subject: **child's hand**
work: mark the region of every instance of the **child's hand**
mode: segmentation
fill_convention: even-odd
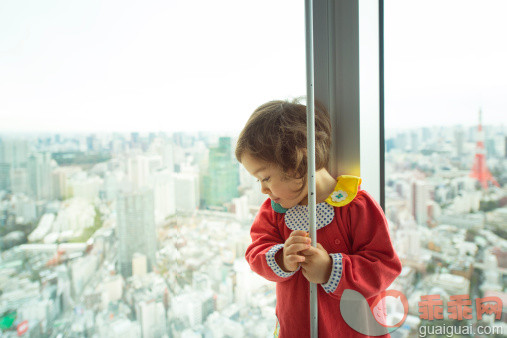
[[[300,263],[305,261],[305,257],[301,253],[301,251],[309,248],[311,241],[309,237],[306,237],[307,232],[301,230],[297,230],[292,232],[285,242],[283,249],[283,264],[282,269],[288,272],[295,271],[298,267]]]
[[[301,252],[305,257],[305,261],[301,263],[302,272],[305,278],[309,281],[316,284],[324,283],[328,282],[332,269],[332,259],[327,252],[319,242],[316,247],[311,246],[311,247]]]

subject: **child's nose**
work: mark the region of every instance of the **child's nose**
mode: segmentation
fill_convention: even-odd
[[[268,194],[270,191],[268,187],[266,185],[262,184],[261,187],[261,192],[264,194]]]

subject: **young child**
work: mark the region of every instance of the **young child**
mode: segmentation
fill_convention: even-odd
[[[252,270],[267,279],[276,282],[276,306],[277,326],[274,333],[284,338],[310,337],[309,282],[318,283],[318,325],[319,337],[367,337],[348,326],[340,314],[340,300],[344,289],[352,289],[362,294],[370,305],[379,293],[385,290],[401,272],[401,263],[391,243],[386,219],[380,207],[366,191],[360,189],[361,178],[345,175],[334,179],[326,169],[331,143],[331,126],[328,114],[322,105],[316,104],[315,111],[316,159],[317,247],[312,247],[308,236],[307,171],[306,106],[296,102],[272,101],[257,108],[247,122],[237,141],[236,158],[261,184],[261,191],[270,197],[262,204],[251,228],[252,243],[246,250],[246,258]],[[390,337],[388,333],[380,337]]]

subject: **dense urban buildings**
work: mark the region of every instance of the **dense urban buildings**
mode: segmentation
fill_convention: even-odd
[[[6,338],[24,334],[31,337],[271,337],[275,322],[275,285],[253,273],[243,257],[250,240],[249,228],[259,206],[266,197],[260,193],[260,186],[233,158],[234,136],[199,133],[120,134],[0,136],[0,329]],[[473,174],[479,135],[478,127],[456,126],[390,131],[386,132],[386,213],[394,245],[403,263],[403,272],[389,288],[405,293],[409,303],[409,314],[403,326],[390,334],[394,337],[408,337],[417,332],[418,326],[428,324],[420,315],[421,296],[438,294],[447,305],[453,295],[468,295],[473,299],[492,296],[507,300],[507,135],[503,126],[483,126],[483,160],[495,181],[484,185]],[[501,321],[490,315],[463,321],[459,325],[481,325],[506,328],[505,305]],[[403,311],[392,305],[388,312]],[[446,312],[443,320],[450,320]]]

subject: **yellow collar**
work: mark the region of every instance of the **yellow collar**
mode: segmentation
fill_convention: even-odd
[[[354,199],[357,194],[362,178],[350,175],[342,175],[337,178],[337,183],[332,194],[324,201],[333,206],[340,207],[348,204]]]

